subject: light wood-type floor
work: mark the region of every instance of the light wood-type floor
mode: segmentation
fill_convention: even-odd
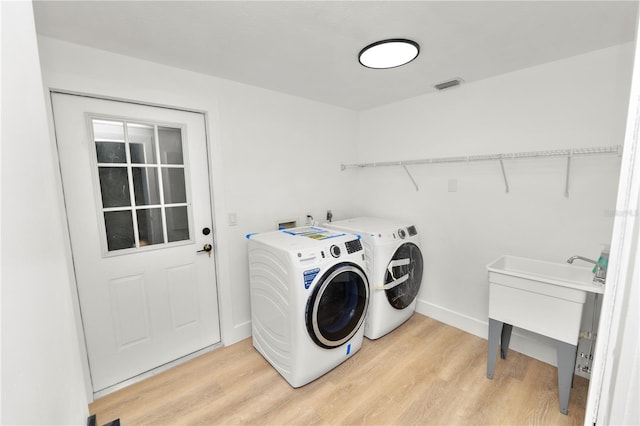
[[[99,399],[90,405],[90,412],[97,415],[97,424],[102,425],[119,417],[122,425],[226,425],[241,424],[264,425],[314,424],[337,425],[437,425],[504,424],[574,425],[583,424],[588,384],[586,379],[576,376],[571,394],[568,417],[559,412],[556,368],[510,350],[506,360],[497,360],[493,381],[486,378],[487,341],[416,313],[411,319],[393,332],[375,341],[366,339],[360,351],[329,373],[304,387],[293,389],[261,356],[252,346],[250,338],[228,347],[216,350],[151,378]]]

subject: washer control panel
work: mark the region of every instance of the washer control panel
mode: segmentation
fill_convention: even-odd
[[[361,242],[358,238],[354,240],[348,241],[344,244],[347,254],[355,253],[363,250]],[[337,245],[332,245],[329,250],[330,254],[335,258],[339,258],[342,253],[341,248]]]
[[[333,244],[325,246],[321,248],[315,248],[304,250],[297,252],[298,263],[309,265],[314,263],[325,262],[332,258],[336,259],[356,253],[363,252],[363,247],[359,238],[353,240],[336,242]]]
[[[348,254],[351,254],[362,250],[362,245],[360,240],[356,238],[356,240],[349,241],[345,243],[346,249]]]

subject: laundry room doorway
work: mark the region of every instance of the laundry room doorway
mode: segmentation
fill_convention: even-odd
[[[54,123],[73,261],[93,391],[94,395],[104,394],[143,374],[219,343],[220,335],[215,265],[215,248],[205,120],[205,115],[200,113],[62,93],[52,93]]]

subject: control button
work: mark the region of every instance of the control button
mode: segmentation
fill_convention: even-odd
[[[340,248],[338,246],[334,245],[330,247],[330,251],[331,255],[335,258],[337,258],[340,256],[341,252]]]
[[[406,233],[403,229],[399,229],[398,232],[399,237],[402,239],[404,239],[406,237]]]

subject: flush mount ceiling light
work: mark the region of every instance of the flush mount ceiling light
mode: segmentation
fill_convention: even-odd
[[[371,44],[362,49],[359,54],[359,62],[365,67],[377,69],[383,69],[392,68],[404,65],[412,61],[418,56],[420,48],[416,42],[406,39],[386,39]]]

